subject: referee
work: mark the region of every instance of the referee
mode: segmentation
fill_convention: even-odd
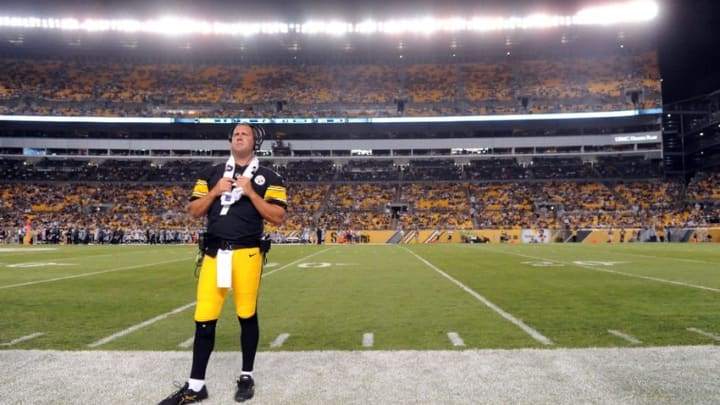
[[[206,370],[215,341],[215,328],[227,293],[232,287],[236,313],[241,327],[240,342],[242,353],[242,365],[234,400],[241,402],[252,398],[254,394],[253,366],[259,340],[259,327],[256,309],[264,255],[270,244],[262,239],[265,220],[277,226],[283,222],[287,206],[286,188],[282,177],[268,168],[260,166],[255,155],[263,140],[264,132],[262,127],[238,123],[229,134],[231,152],[227,162],[210,168],[197,179],[191,196],[188,210],[192,217],[207,216],[207,234],[205,241],[204,254],[197,287],[197,303],[194,316],[195,328],[192,365],[190,377],[183,387],[162,401],[161,405],[194,403],[205,399],[209,396],[205,383]]]

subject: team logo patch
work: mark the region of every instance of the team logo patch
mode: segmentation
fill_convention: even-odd
[[[260,175],[259,175],[255,177],[254,180],[255,183],[260,186],[264,185],[266,180],[265,180],[264,176]]]
[[[234,168],[230,165],[226,165],[225,170],[226,171],[228,172],[233,170]]]

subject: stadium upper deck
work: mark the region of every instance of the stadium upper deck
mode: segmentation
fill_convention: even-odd
[[[225,154],[225,129],[213,123],[234,118],[271,120],[270,131],[277,136],[264,146],[265,152],[302,158],[312,157],[345,158],[354,154],[378,156],[494,155],[579,154],[629,154],[657,158],[661,152],[658,114],[662,103],[653,25],[567,26],[537,30],[512,29],[489,32],[436,32],[431,35],[413,32],[390,35],[307,35],[296,32],[273,35],[238,36],[184,35],[166,37],[140,33],[41,30],[4,26],[0,30],[0,66],[7,74],[0,78],[0,114],[5,114],[0,141],[3,154],[17,156],[29,151],[49,155],[100,157],[150,156],[154,158],[211,157]],[[290,149],[274,148],[280,140],[289,142]],[[593,119],[574,119],[585,113],[596,114]],[[159,124],[139,124],[150,117]],[[168,139],[189,141],[175,143],[168,149]],[[422,119],[440,119],[441,123],[429,123]],[[108,125],[107,117],[119,119]]]

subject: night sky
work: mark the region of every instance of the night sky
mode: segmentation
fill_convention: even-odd
[[[669,4],[662,21],[663,28],[660,33],[660,55],[661,73],[663,77],[663,98],[666,103],[677,101],[711,92],[720,89],[720,0],[676,0]]]
[[[321,16],[326,18],[371,17],[383,19],[390,15],[467,15],[479,12],[509,15],[508,9],[520,15],[540,10],[553,11],[560,14],[571,14],[583,5],[624,1],[620,0],[378,0],[347,1],[315,0],[290,1],[286,0],[208,0],[204,1],[184,0],[66,0],[62,1],[32,0],[17,1],[9,0],[0,5],[0,14],[18,13],[39,15],[54,15],[71,13],[76,16],[88,16],[129,17],[140,18],[172,12],[179,15],[204,15],[211,19],[244,19],[255,18],[266,20],[281,17],[303,20],[311,16]],[[720,0],[656,0],[661,6],[661,15],[657,22],[664,101],[668,103],[704,94],[720,89]]]

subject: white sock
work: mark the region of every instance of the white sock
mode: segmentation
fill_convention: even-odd
[[[251,376],[249,377],[253,377],[253,372],[251,371],[241,371],[241,376],[246,375]]]
[[[188,378],[188,384],[190,389],[196,392],[198,392],[202,389],[205,384],[205,380],[194,379],[190,378],[189,380]]]

